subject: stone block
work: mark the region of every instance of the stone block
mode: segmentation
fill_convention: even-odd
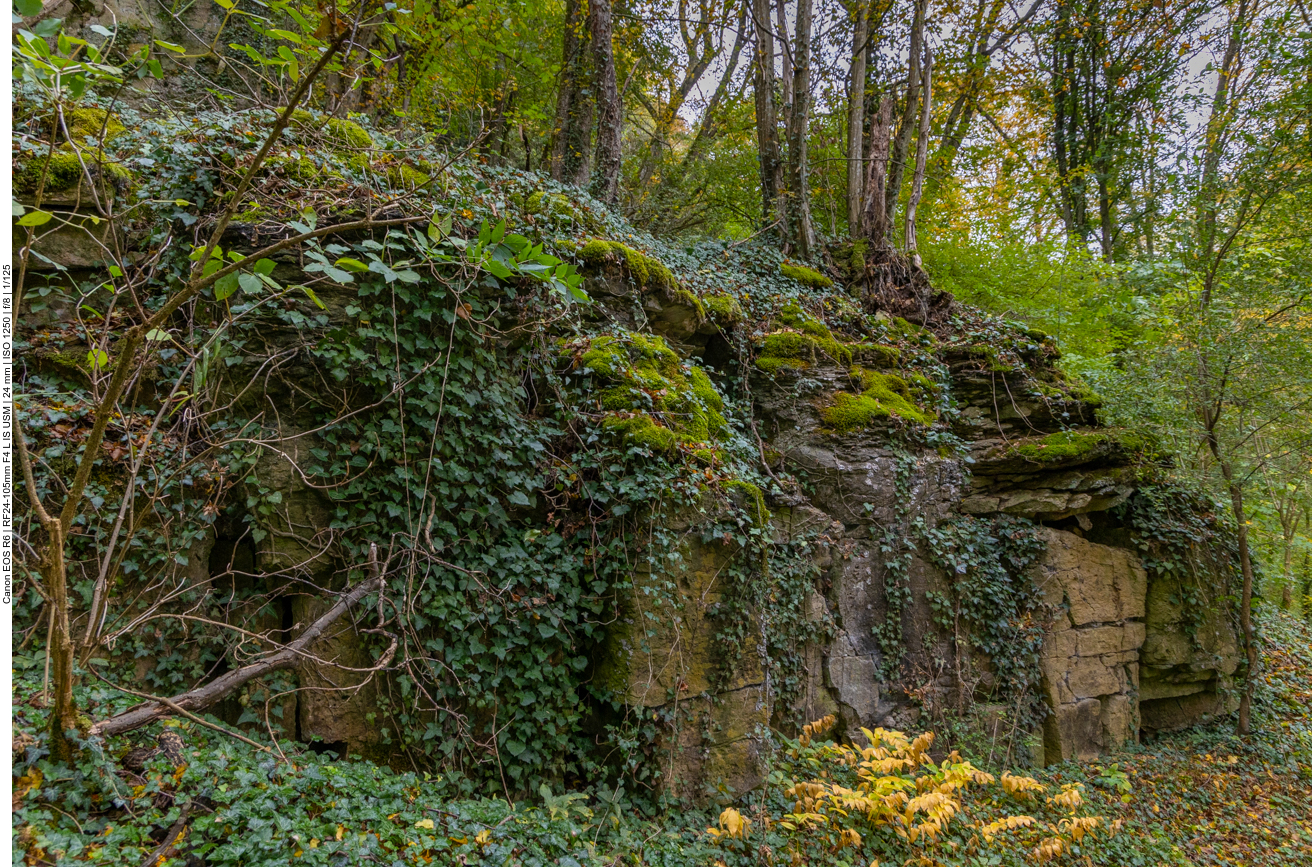
[[[1066,679],[1067,687],[1076,699],[1093,698],[1122,693],[1126,690],[1126,679],[1123,667],[1106,665],[1099,659],[1076,658],[1072,660]]]
[[[1100,753],[1102,733],[1102,703],[1096,699],[1087,699],[1071,704],[1060,705],[1044,722],[1044,748],[1045,762],[1054,763],[1070,759],[1085,761],[1096,759]]]
[[[1093,543],[1067,532],[1045,528],[1039,531],[1045,538],[1047,548],[1036,569],[1036,583],[1048,603],[1056,605],[1068,602],[1070,622],[1075,626],[1112,623],[1144,617],[1147,576],[1138,558],[1129,552]]]

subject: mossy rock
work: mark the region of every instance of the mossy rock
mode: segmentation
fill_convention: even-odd
[[[291,123],[301,131],[321,136],[325,141],[336,148],[358,150],[368,150],[375,146],[370,134],[360,124],[342,118],[318,116],[304,109],[297,109],[292,114]]]
[[[306,156],[293,157],[288,154],[275,154],[266,159],[265,164],[269,171],[291,180],[303,183],[307,183],[323,178],[333,178],[340,179],[341,175],[317,164],[314,160]]]
[[[394,187],[404,189],[420,189],[432,181],[431,175],[403,163],[397,163],[387,167],[387,180]]]
[[[602,425],[606,430],[622,434],[626,442],[632,446],[646,448],[655,453],[672,452],[677,444],[675,432],[655,421],[651,416],[644,413],[628,417],[612,415],[603,420]]]
[[[592,239],[583,245],[579,252],[580,258],[589,265],[602,266],[608,263],[624,263],[634,283],[642,290],[657,289],[673,294],[679,291],[678,283],[671,271],[660,261],[619,242],[600,239]]]
[[[44,191],[50,193],[72,190],[85,181],[83,162],[96,180],[127,184],[131,182],[131,173],[124,167],[115,162],[95,158],[91,153],[84,153],[81,160],[72,150],[59,149],[50,155],[49,165]],[[21,194],[34,194],[41,178],[46,161],[46,155],[42,153],[27,153],[20,158],[13,176],[14,191]]]
[[[753,483],[742,480],[734,480],[725,483],[725,491],[731,501],[737,506],[745,511],[754,525],[758,527],[764,527],[769,521],[772,516],[766,506],[764,495],[760,487]]]
[[[1118,452],[1127,456],[1149,457],[1157,450],[1157,444],[1149,437],[1138,432],[1115,430],[1082,432],[1072,430],[1059,432],[1012,446],[1007,452],[1007,457],[1016,457],[1038,464],[1065,464],[1082,462],[1107,453]]]
[[[732,296],[726,295],[712,295],[703,299],[704,310],[707,317],[713,322],[721,327],[735,325],[742,321],[745,317],[744,309],[738,300]]]
[[[897,368],[901,362],[901,352],[897,347],[881,344],[872,344],[862,343],[850,345],[853,361],[863,366],[877,368]]]
[[[81,106],[64,109],[64,120],[70,136],[77,144],[82,145],[88,138],[98,141],[103,127],[105,133],[104,140],[108,141],[125,132],[127,127],[116,116],[104,109],[93,106]]]
[[[932,425],[936,418],[935,414],[918,406],[911,385],[902,377],[890,374],[883,374],[855,366],[851,372],[852,377],[860,382],[862,389],[860,394],[837,392],[831,403],[821,409],[820,414],[823,421],[837,433],[844,434],[867,428],[876,421],[897,417],[926,426]]]
[[[705,371],[695,365],[685,370],[678,357],[659,336],[632,333],[626,336],[604,336],[593,338],[581,357],[581,366],[606,383],[597,396],[603,410],[617,414],[604,423],[605,428],[623,432],[628,442],[667,452],[677,444],[703,447],[721,441],[728,432],[723,399]]]
[[[811,288],[828,288],[834,285],[833,280],[817,271],[809,268],[784,262],[780,264],[780,271],[783,275]]]
[[[804,311],[799,305],[791,304],[785,307],[776,318],[776,324],[785,329],[768,334],[762,339],[755,363],[758,368],[772,374],[786,368],[803,369],[824,357],[844,365],[852,364],[852,347],[837,340],[825,324]]]

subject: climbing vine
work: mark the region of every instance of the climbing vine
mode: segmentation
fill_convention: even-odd
[[[910,536],[911,487],[917,463],[915,455],[900,449],[894,449],[894,518],[880,535],[876,526],[870,528],[872,535],[878,534],[879,550],[882,556],[885,618],[871,627],[881,653],[881,672],[887,680],[895,682],[900,678],[902,661],[906,650],[902,627],[905,612],[912,598],[909,570],[916,546]],[[873,511],[872,504],[866,508]]]
[[[933,563],[948,576],[945,590],[927,592],[936,625],[951,637],[956,684],[960,690],[968,681],[964,670],[972,665],[972,652],[984,653],[993,671],[993,696],[1013,707],[1022,729],[1033,729],[1047,715],[1039,688],[1040,675],[1039,660],[1046,630],[1040,595],[1027,571],[1046,547],[1030,520],[1001,514],[989,520],[965,515],[932,527],[919,518],[915,527]]]

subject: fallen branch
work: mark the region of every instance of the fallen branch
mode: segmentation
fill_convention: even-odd
[[[214,704],[252,679],[277,671],[293,667],[301,658],[301,651],[323,634],[325,630],[352,606],[371,592],[381,592],[386,583],[380,578],[372,578],[362,582],[338,600],[336,604],[302,633],[298,638],[275,653],[259,661],[229,672],[205,685],[166,700],[146,703],[93,725],[89,731],[92,736],[105,737],[124,734],[181,711],[197,711]]]

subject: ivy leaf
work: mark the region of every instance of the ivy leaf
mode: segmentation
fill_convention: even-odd
[[[25,18],[34,16],[40,13],[42,6],[41,0],[15,0],[14,5],[19,15]]]
[[[358,272],[366,272],[370,270],[370,266],[357,259],[346,257],[341,257],[334,263],[337,267],[347,271]]]
[[[221,301],[227,299],[235,293],[239,287],[238,274],[233,273],[225,276],[216,281],[214,285],[215,299]]]
[[[108,365],[111,357],[103,350],[93,349],[87,353],[87,361],[93,370],[98,370]]]
[[[526,507],[530,507],[532,503],[528,497],[523,492],[515,491],[507,497],[508,501],[512,504]]]
[[[326,307],[309,286],[302,286],[301,288],[317,307],[322,310],[326,310]]]
[[[267,276],[271,274],[277,265],[273,260],[267,259],[261,259],[254,264],[253,271],[257,274],[263,276]]]

